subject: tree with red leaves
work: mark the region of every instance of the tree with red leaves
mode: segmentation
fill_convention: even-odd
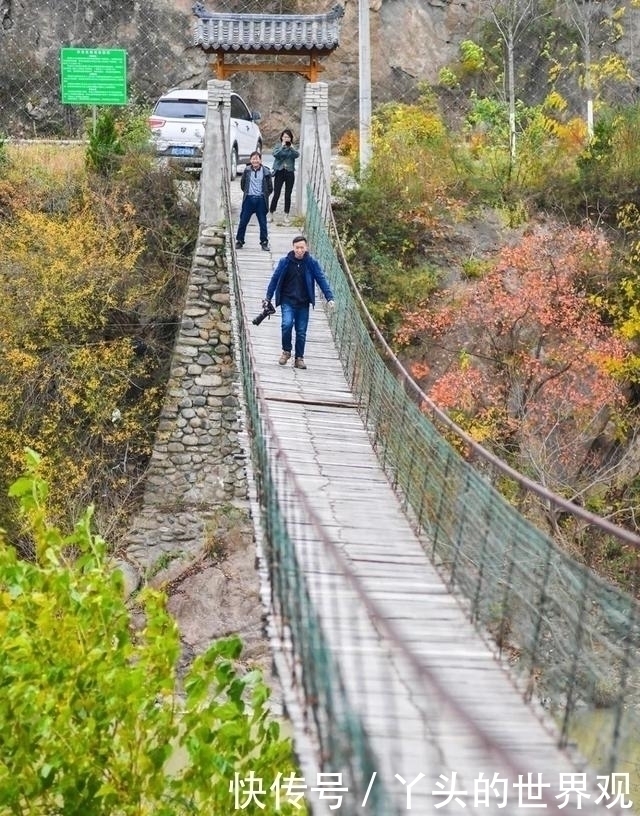
[[[542,482],[572,498],[592,486],[611,459],[615,441],[614,424],[625,401],[624,386],[613,373],[628,353],[624,344],[602,320],[588,292],[607,274],[610,259],[607,243],[595,229],[541,228],[526,234],[519,243],[502,251],[493,270],[476,282],[470,282],[461,290],[444,292],[428,308],[408,314],[397,340],[404,345],[419,338],[428,344],[427,359],[440,359],[440,364],[428,370],[419,362],[412,369],[432,400],[472,434]]]

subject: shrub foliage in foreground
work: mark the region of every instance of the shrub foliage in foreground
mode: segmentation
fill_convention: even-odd
[[[179,634],[161,593],[146,590],[139,599],[145,625],[136,631],[123,598],[121,574],[110,570],[105,543],[91,532],[91,509],[87,510],[69,536],[47,523],[47,485],[38,475],[39,456],[28,450],[26,475],[14,482],[10,492],[18,501],[36,544],[36,563],[24,562],[1,536],[0,544],[0,814],[87,814],[176,816],[189,813],[227,814],[234,811],[230,780],[247,778],[251,772],[264,780],[295,773],[290,740],[280,738],[278,724],[270,720],[266,706],[269,692],[257,671],[240,676],[233,665],[241,650],[241,641],[234,637],[216,643],[196,659],[182,681],[178,681]],[[246,813],[274,813],[268,802],[264,811],[251,804]],[[280,812],[292,812],[286,802]]]

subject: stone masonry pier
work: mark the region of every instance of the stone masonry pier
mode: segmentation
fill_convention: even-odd
[[[174,553],[176,549],[200,551],[199,541],[205,533],[208,514],[221,505],[239,503],[245,506],[247,491],[244,456],[238,438],[240,424],[237,374],[233,356],[229,282],[225,254],[225,232],[210,227],[200,233],[188,283],[181,324],[173,352],[169,379],[145,486],[143,511],[135,521],[128,537],[127,558],[147,571],[164,555]]]
[[[263,614],[249,506],[245,456],[240,443],[241,421],[240,385],[233,350],[230,289],[226,255],[226,234],[224,228],[203,227],[200,231],[188,282],[180,327],[173,352],[166,394],[146,479],[142,510],[133,521],[117,564],[125,576],[127,595],[132,594],[143,582],[166,590],[169,597],[168,607],[178,622],[187,656],[207,646],[213,639],[230,634],[240,634],[245,644],[244,659],[268,663],[268,647],[264,637]]]

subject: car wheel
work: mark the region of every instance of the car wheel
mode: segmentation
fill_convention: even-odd
[[[231,157],[231,161],[230,180],[233,181],[237,176],[237,169],[239,162],[238,149],[235,145],[232,149]]]

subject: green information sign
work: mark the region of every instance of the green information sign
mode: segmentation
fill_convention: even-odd
[[[63,104],[80,105],[127,105],[127,52],[122,49],[84,48],[62,48],[60,52],[61,87],[61,100]]]

